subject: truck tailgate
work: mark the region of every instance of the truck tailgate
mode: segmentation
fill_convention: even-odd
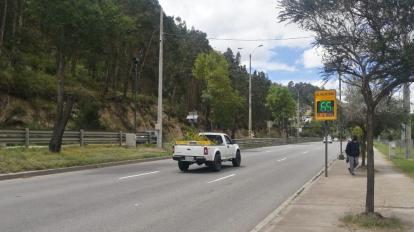
[[[204,156],[204,147],[202,146],[181,145],[176,145],[174,151],[174,155],[181,156]]]

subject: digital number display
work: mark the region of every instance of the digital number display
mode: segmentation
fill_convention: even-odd
[[[315,120],[320,121],[330,121],[335,120],[337,119],[336,92],[335,90],[318,90],[320,91],[315,91],[314,96],[314,110]]]
[[[318,101],[317,104],[317,113],[333,113],[334,111],[334,101]]]

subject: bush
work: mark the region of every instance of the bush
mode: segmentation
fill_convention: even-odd
[[[26,99],[36,96],[48,97],[52,97],[56,95],[57,84],[56,77],[52,76],[42,73],[38,73],[31,71],[26,70],[15,74],[12,78],[10,78],[7,84],[9,85],[10,93],[12,95]]]
[[[75,124],[77,128],[82,129],[90,129],[94,130],[99,129],[104,129],[100,121],[100,116],[99,112],[101,107],[101,104],[95,101],[87,100],[82,100],[78,105],[77,113],[74,117]]]

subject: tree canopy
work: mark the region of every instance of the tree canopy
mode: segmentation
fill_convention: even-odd
[[[316,0],[312,1],[306,0],[280,0],[280,6],[283,10],[279,16],[279,20],[298,23],[301,27],[314,33],[315,37],[314,45],[322,47],[324,51],[323,57],[325,78],[329,79],[336,73],[341,74],[344,82],[359,88],[367,108],[366,115],[367,145],[367,156],[368,160],[367,173],[366,213],[374,213],[374,180],[373,138],[375,109],[382,100],[391,94],[405,83],[414,81],[414,45],[411,37],[414,26],[414,1],[403,1],[385,0],[380,2],[367,0],[344,0],[332,1]]]
[[[272,118],[278,123],[280,128],[286,129],[286,127],[289,123],[290,118],[295,115],[296,105],[294,100],[289,91],[287,87],[284,87],[275,84],[270,87],[268,94],[266,98],[266,105],[272,115]]]
[[[241,107],[243,100],[239,93],[232,88],[229,76],[228,64],[224,56],[216,52],[212,52],[208,53],[204,53],[199,55],[194,65],[193,73],[196,78],[203,81],[206,86],[202,96],[203,101],[206,105],[206,109],[211,115],[211,122],[219,128],[224,128],[229,129],[235,126],[236,120],[236,116]]]

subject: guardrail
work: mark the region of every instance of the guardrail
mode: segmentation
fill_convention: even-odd
[[[78,131],[65,131],[63,135],[62,143],[67,145],[72,144],[80,144],[80,146],[87,144],[117,144],[122,145],[126,140],[126,133],[121,131],[117,132],[110,132],[88,131],[80,130]],[[27,147],[31,145],[44,145],[48,144],[52,136],[52,131],[40,130],[30,130],[27,128],[22,130],[0,130],[0,144],[7,146],[23,145]],[[157,139],[155,133],[151,132],[136,132],[137,143],[142,144],[152,144],[156,143]]]
[[[234,139],[235,142],[242,148],[253,148],[271,146],[275,146],[287,144],[294,144],[298,143],[315,142],[322,141],[322,138],[308,137],[301,137],[299,138],[294,137],[290,138],[265,138],[245,139]]]

